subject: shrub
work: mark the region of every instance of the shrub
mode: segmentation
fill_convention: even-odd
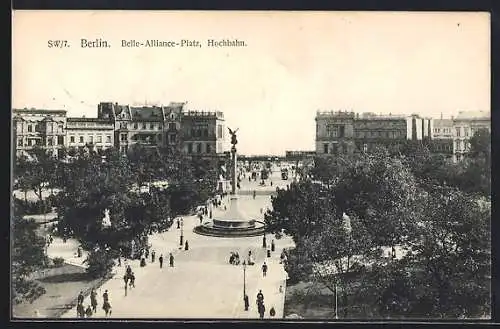
[[[46,290],[35,281],[31,280],[26,280],[28,279],[21,277],[13,278],[12,282],[13,288],[12,290],[13,294],[12,298],[15,304],[23,303],[23,301],[27,301],[31,303],[35,300],[42,295],[46,293]]]
[[[61,257],[57,257],[53,259],[53,263],[54,267],[59,267],[63,266],[65,260],[63,260],[65,259]]]
[[[14,203],[16,208],[19,212],[20,213],[27,215],[32,215],[45,214],[51,212],[52,208],[52,206],[50,200],[41,200],[34,202],[29,202],[31,201],[26,202],[23,200],[19,199],[15,199]]]

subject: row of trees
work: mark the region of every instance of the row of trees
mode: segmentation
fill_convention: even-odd
[[[266,214],[266,223],[271,231],[288,233],[295,240],[296,248],[290,253],[288,270],[291,279],[318,282],[335,292],[339,286],[342,293],[339,302],[344,317],[359,315],[379,317],[440,317],[479,316],[490,311],[490,221],[491,217],[487,179],[490,169],[486,164],[488,159],[487,137],[475,135],[472,141],[483,140],[473,145],[470,158],[459,164],[451,164],[432,155],[423,148],[411,155],[390,155],[382,148],[370,154],[361,154],[334,160],[316,159],[316,165],[309,174],[314,180],[307,178],[291,185],[289,189],[279,191],[272,201],[273,209]],[[398,250],[396,258],[387,257],[387,250]],[[467,184],[471,177],[483,177]]]

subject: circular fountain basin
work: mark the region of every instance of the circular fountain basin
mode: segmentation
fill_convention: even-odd
[[[193,231],[198,234],[202,235],[218,237],[247,237],[263,235],[265,231],[265,226],[262,222],[254,220],[242,221],[214,220],[199,226],[195,227]]]

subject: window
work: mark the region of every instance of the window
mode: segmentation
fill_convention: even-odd
[[[211,153],[211,145],[210,144],[206,144],[206,153]]]
[[[338,145],[336,144],[332,144],[332,152],[330,153],[335,154],[339,153],[338,152]]]
[[[97,137],[97,143],[102,143],[102,137],[103,136],[99,135]]]
[[[64,126],[61,124],[59,124],[58,128],[59,132],[62,132],[64,130]]]
[[[363,152],[367,152],[368,150],[368,145],[367,144],[363,144]]]
[[[465,137],[468,137],[469,135],[469,129],[466,127],[464,127],[464,131]]]
[[[19,140],[18,138],[18,142],[17,145],[19,146],[23,146],[23,141],[21,137]]]
[[[134,129],[138,129],[138,124],[136,123],[134,123],[133,127]]]
[[[70,143],[74,143],[75,141],[75,136],[70,136]]]
[[[32,126],[30,123],[28,126],[28,132],[32,132],[33,130]]]
[[[169,137],[169,141],[172,145],[172,143],[176,143],[176,135],[174,134],[170,134]]]
[[[327,132],[327,136],[330,137],[340,137],[339,134],[339,126],[335,125],[328,124],[326,127]]]
[[[200,143],[198,144],[197,145],[197,153],[202,153],[202,144]]]
[[[203,135],[204,137],[208,137],[209,133],[208,135],[208,129],[206,128],[204,129],[203,130]]]
[[[84,143],[84,137],[82,136],[80,136],[79,141],[80,143]]]
[[[223,127],[222,125],[218,125],[217,130],[217,138],[223,138]]]
[[[323,144],[323,153],[328,154],[328,144],[324,143],[326,144]]]
[[[459,137],[460,137],[460,127],[456,127],[456,136]]]
[[[121,141],[127,141],[127,134],[121,134]]]
[[[345,137],[345,126],[343,125],[342,124],[339,128],[339,137]]]
[[[194,128],[191,128],[191,137],[195,137],[196,136],[196,132]]]
[[[106,143],[111,143],[111,136],[110,135],[106,135]]]
[[[148,129],[146,127],[146,125],[144,122],[142,125],[142,129],[144,130]]]
[[[94,139],[93,141],[93,136],[89,136],[88,141],[90,142],[88,143],[93,143]]]
[[[53,139],[52,138],[48,138],[47,140],[47,144],[48,146],[52,146],[53,144]]]
[[[59,136],[58,135],[57,140],[58,145],[63,145],[64,143],[64,136]]]
[[[176,130],[176,123],[169,123],[168,126],[168,130]]]
[[[188,154],[191,154],[193,150],[193,146],[190,142],[189,144],[188,142],[187,147]]]
[[[150,125],[150,130],[153,130],[154,129],[154,125],[152,122]]]

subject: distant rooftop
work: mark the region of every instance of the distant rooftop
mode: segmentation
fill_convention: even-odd
[[[434,127],[437,128],[445,127],[449,127],[453,126],[453,120],[451,119],[434,119],[433,122]]]
[[[24,113],[28,113],[47,114],[66,114],[67,112],[66,110],[56,109],[48,109],[30,108],[24,108],[20,109],[13,109],[13,112]]]

